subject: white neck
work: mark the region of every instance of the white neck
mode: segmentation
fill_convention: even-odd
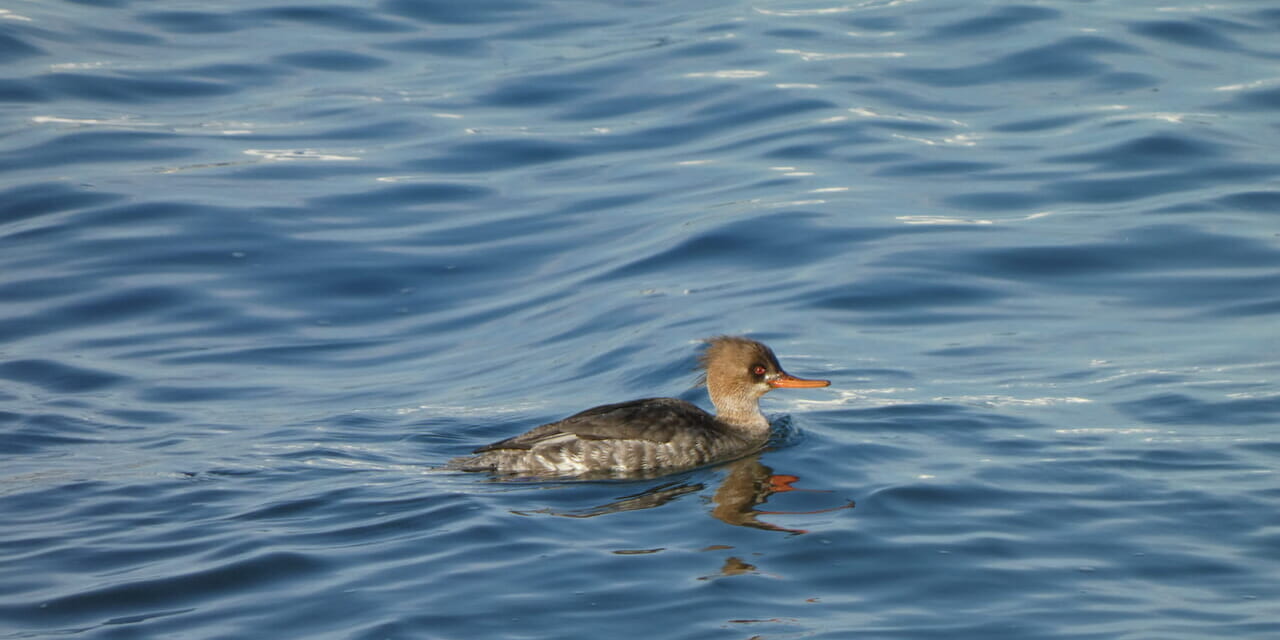
[[[744,431],[755,433],[767,433],[769,429],[769,423],[759,409],[758,396],[751,394],[749,389],[736,393],[728,393],[718,385],[714,385],[709,381],[708,388],[711,401],[716,406],[717,417],[720,421]]]

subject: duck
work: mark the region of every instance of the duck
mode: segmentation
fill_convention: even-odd
[[[736,459],[761,450],[769,441],[772,427],[758,406],[762,396],[775,389],[817,388],[830,386],[829,380],[799,378],[786,372],[769,346],[743,336],[718,336],[705,340],[706,346],[698,360],[715,414],[686,401],[671,397],[647,398],[594,407],[557,421],[537,426],[521,434],[478,447],[471,454],[451,460],[448,466],[461,471],[542,477],[618,475],[659,475]]]

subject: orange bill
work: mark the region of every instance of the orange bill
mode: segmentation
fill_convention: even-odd
[[[769,385],[775,388],[808,388],[825,387],[830,385],[830,381],[826,380],[798,378],[782,372],[778,377],[768,381]]]

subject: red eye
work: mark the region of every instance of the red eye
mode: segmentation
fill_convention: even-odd
[[[758,376],[766,374],[766,367],[758,365],[753,368],[753,373]]]

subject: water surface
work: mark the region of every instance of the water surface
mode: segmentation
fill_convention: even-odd
[[[1268,638],[1280,633],[1280,353],[1280,126],[1280,11],[1258,2],[1041,2],[993,6],[954,1],[644,3],[553,0],[160,3],[87,1],[17,4],[0,11],[0,622],[0,637],[602,638]],[[768,342],[793,374],[833,379],[832,388],[770,393],[764,401],[780,432],[772,450],[731,464],[636,482],[504,482],[437,469],[453,455],[597,404],[671,394],[708,406],[692,372],[699,337],[744,333]]]

